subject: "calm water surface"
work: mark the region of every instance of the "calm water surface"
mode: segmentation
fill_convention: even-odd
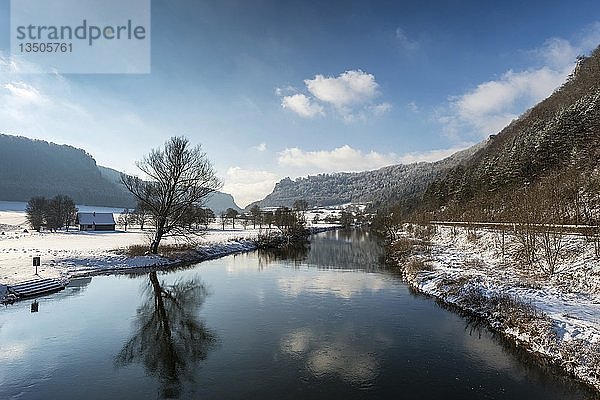
[[[313,238],[310,250],[287,255],[255,252],[209,261],[184,270],[143,275],[94,277],[73,281],[65,291],[38,299],[40,312],[32,313],[30,300],[0,309],[0,399],[121,399],[190,398],[228,399],[339,398],[492,399],[579,399],[592,397],[582,386],[537,363],[468,320],[437,305],[433,300],[412,293],[395,275],[378,266],[381,250],[376,241],[362,233],[329,232]]]

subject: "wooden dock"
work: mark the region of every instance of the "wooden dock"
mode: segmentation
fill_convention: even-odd
[[[63,290],[68,283],[59,279],[47,278],[45,279],[40,279],[32,280],[13,285],[7,287],[8,293],[13,295],[17,299],[31,297]]]

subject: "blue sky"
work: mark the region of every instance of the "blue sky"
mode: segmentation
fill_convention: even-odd
[[[242,206],[269,193],[278,179],[325,172],[373,169],[394,163],[438,159],[487,137],[549,94],[565,80],[578,54],[587,54],[600,43],[600,3],[596,1],[462,2],[436,1],[409,2],[397,1],[210,1],[177,0],[152,3],[152,72],[148,74],[20,74],[18,60],[10,59],[9,26],[9,1],[1,0],[0,15],[0,83],[0,132],[79,146],[91,153],[99,164],[136,173],[134,162],[172,135],[185,135],[205,148],[224,183],[224,191],[231,192]]]

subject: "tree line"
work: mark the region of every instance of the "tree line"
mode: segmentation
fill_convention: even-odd
[[[78,210],[74,202],[69,196],[63,195],[58,195],[50,199],[40,196],[32,197],[28,202],[26,206],[26,218],[32,228],[39,232],[43,228],[51,231],[55,231],[64,227],[68,231],[70,225],[75,221]]]

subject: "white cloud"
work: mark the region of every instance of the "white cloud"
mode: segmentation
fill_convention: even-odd
[[[535,70],[519,72],[507,71],[500,79],[482,83],[473,90],[451,100],[451,105],[458,118],[473,127],[483,136],[496,133],[518,116],[518,112],[530,107],[547,97],[559,86],[563,83],[570,72],[570,68],[556,71],[546,67]]]
[[[303,117],[310,118],[314,117],[318,115],[325,115],[322,106],[316,103],[312,103],[310,99],[303,94],[293,94],[295,95],[284,96],[281,104],[283,108],[289,109],[293,111],[299,115]]]
[[[396,37],[398,42],[401,47],[402,48],[408,51],[413,51],[417,50],[420,46],[420,44],[416,41],[414,41],[408,38],[408,37],[405,33],[402,28],[397,28],[396,31]]]
[[[222,191],[233,195],[237,204],[242,207],[244,207],[252,202],[263,198],[272,191],[276,183],[280,178],[273,172],[261,170],[246,169],[236,166],[228,169],[225,176]]]
[[[371,107],[372,112],[375,116],[379,116],[383,115],[388,112],[392,109],[392,105],[389,103],[385,102],[383,103],[377,104]]]
[[[330,376],[339,378],[351,384],[359,386],[369,384],[377,377],[380,366],[372,352],[366,351],[361,344],[352,339],[358,335],[350,329],[345,328],[337,335],[331,336],[310,328],[303,327],[290,332],[281,338],[280,347],[281,353],[292,358],[302,360],[307,371],[318,379]],[[381,350],[385,350],[391,343],[389,342],[384,344]]]
[[[101,93],[91,91],[92,89],[72,86],[72,81],[58,74],[32,74],[36,67],[17,58],[4,56],[0,51],[0,129],[2,133],[19,135],[61,143],[83,148],[94,156],[100,165],[106,165],[130,172],[135,171],[131,161],[139,153],[140,145],[137,135],[132,135],[131,132],[145,132],[148,138],[164,137],[164,129],[157,123],[153,123],[131,111],[130,105],[111,98],[109,102]],[[106,151],[106,142],[120,143],[113,147],[110,152]]]
[[[378,90],[379,86],[373,75],[360,70],[348,70],[336,77],[317,74],[314,78],[303,80],[309,94],[296,93],[296,89],[291,87],[281,88],[276,88],[275,93],[282,98],[282,107],[289,109],[304,117],[310,118],[319,115],[325,116],[325,110],[324,106],[328,106],[346,122],[353,122],[357,120],[365,120],[369,113],[379,117],[390,109],[391,105],[386,102],[374,105],[374,100],[379,94]],[[290,92],[295,94],[283,95]]]
[[[412,101],[408,103],[407,104],[408,109],[414,113],[418,113],[419,112],[419,108],[416,102]]]
[[[600,23],[596,23],[586,30],[576,43],[560,38],[550,38],[540,48],[528,51],[541,65],[521,71],[508,70],[497,79],[486,81],[461,95],[450,97],[447,105],[436,111],[436,119],[441,123],[446,134],[457,138],[474,137],[480,138],[497,133],[526,110],[547,97],[564,82],[574,67],[577,55],[587,53],[595,47],[600,39]]]
[[[267,150],[267,146],[266,143],[262,142],[264,143],[259,143],[258,145],[251,147],[255,150],[260,151],[258,152],[263,152]]]
[[[554,69],[561,70],[565,68],[571,69],[574,62],[579,53],[580,50],[569,41],[561,38],[549,38],[540,49],[533,49],[532,53],[536,56],[546,65]]]
[[[42,103],[48,100],[43,94],[41,94],[39,90],[34,87],[23,82],[8,82],[3,85],[4,88],[8,90],[13,98],[18,101],[22,101],[30,103]]]
[[[399,157],[393,153],[384,154],[373,151],[366,154],[347,145],[345,145],[329,151],[325,150],[315,151],[304,151],[298,148],[288,148],[279,153],[278,158],[278,163],[284,166],[307,169],[311,171],[330,172],[339,172],[343,171],[348,172],[375,169],[385,166],[394,164],[398,162]]]
[[[399,155],[394,153],[381,153],[373,151],[366,153],[346,145],[331,150],[307,151],[294,147],[285,149],[279,153],[277,161],[282,166],[304,170],[305,174],[327,172],[353,172],[378,169],[385,166],[399,164],[407,164],[419,162],[434,162],[445,158],[472,145],[472,143],[463,143],[459,146],[446,149],[437,149],[420,152],[410,152]]]
[[[581,49],[587,49],[588,51],[596,48],[600,42],[600,21],[597,21],[584,28],[579,39],[578,46]]]
[[[309,92],[318,99],[331,104],[338,108],[341,108],[355,104],[362,104],[370,102],[376,96],[378,86],[373,75],[364,72],[360,70],[350,70],[341,74],[337,77],[326,77],[322,75],[317,75],[312,79],[306,79],[304,81]]]

